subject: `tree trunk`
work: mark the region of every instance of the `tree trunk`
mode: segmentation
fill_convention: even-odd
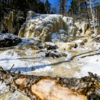
[[[90,25],[89,16],[87,4],[87,1],[85,1],[86,10],[88,21],[90,27]]]
[[[95,25],[95,16],[93,12],[92,4],[91,0],[89,0],[90,8],[91,13],[92,17],[93,24],[94,28],[94,33],[96,36]]]

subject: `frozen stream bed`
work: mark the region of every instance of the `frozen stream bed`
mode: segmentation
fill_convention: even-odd
[[[59,53],[63,53],[67,54],[67,57],[61,56],[63,57],[55,58],[49,57],[45,57],[45,50],[42,52],[39,50],[34,49],[32,45],[33,45],[34,41],[30,40],[32,41],[25,41],[19,44],[18,46],[7,48],[7,51],[5,47],[5,49],[0,49],[0,66],[2,66],[5,70],[9,70],[14,63],[14,68],[11,70],[14,71],[17,69],[17,71],[21,71],[23,74],[38,75],[46,76],[50,76],[55,77],[53,76],[64,77],[82,77],[88,75],[88,72],[92,72],[97,74],[100,75],[99,71],[100,59],[100,55],[91,56],[83,58],[80,57],[79,54],[84,55],[86,55],[83,53],[89,54],[98,52],[100,51],[94,51],[92,50],[97,50],[99,47],[100,46],[99,43],[89,41],[83,46],[78,46],[77,48],[73,48],[70,50],[64,48],[67,48],[69,45],[70,43],[64,43],[60,42],[55,43],[58,47],[57,51],[59,51]],[[75,56],[77,55],[77,57],[75,57],[72,61],[71,57]],[[76,40],[79,42],[80,42],[80,40]],[[93,51],[94,52],[89,52],[89,51]],[[67,47],[64,46],[67,45],[68,45]],[[72,43],[71,44],[72,46]]]
[[[100,54],[99,56],[100,51],[99,50],[100,44],[95,42],[91,41],[91,39],[88,39],[88,42],[81,46],[80,43],[85,38],[83,38],[74,41],[70,43],[59,42],[55,42],[58,48],[56,50],[59,54],[63,54],[63,53],[67,55],[66,57],[64,56],[58,57],[60,58],[46,57],[45,55],[46,49],[37,49],[35,48],[38,46],[34,45],[36,42],[36,40],[28,40],[30,41],[23,40],[22,43],[18,44],[17,46],[5,48],[1,48],[0,51],[0,66],[2,66],[5,70],[9,70],[14,63],[14,68],[11,70],[14,71],[17,69],[17,71],[21,71],[21,73],[25,74],[43,76],[49,76],[56,77],[54,76],[63,77],[76,77],[78,78],[89,75],[88,74],[88,72],[92,72],[92,73],[100,75],[99,68],[100,70]],[[5,83],[1,84],[1,81],[0,84],[0,100],[30,100],[30,98],[29,98],[18,91],[16,91],[13,93],[9,92],[9,90]],[[73,48],[73,44],[74,42],[78,42],[78,44],[77,48]],[[49,44],[53,46],[54,45],[53,41],[52,43],[48,42],[47,44]],[[69,48],[72,46],[72,47],[70,50]],[[42,52],[40,51],[42,50]],[[89,56],[90,55],[92,56]]]

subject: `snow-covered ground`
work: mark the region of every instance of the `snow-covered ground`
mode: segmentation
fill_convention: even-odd
[[[5,93],[9,91],[9,87],[5,85],[7,84],[3,83],[0,81],[0,96],[5,94]]]
[[[83,58],[78,57],[74,58],[75,59],[71,61],[71,59],[70,59],[73,55],[73,53],[72,52],[78,51],[76,50],[75,49],[71,52],[65,51],[65,54],[69,55],[66,57],[56,58],[52,59],[54,58],[48,58],[42,57],[36,54],[33,54],[33,52],[32,48],[28,48],[22,51],[24,52],[26,56],[24,57],[22,52],[19,50],[20,51],[13,50],[9,50],[3,51],[0,55],[0,66],[2,66],[5,70],[9,70],[14,63],[14,68],[11,70],[14,71],[17,69],[17,71],[21,71],[24,74],[33,74],[35,73],[37,75],[44,75],[45,72],[45,75],[55,76],[58,75],[56,76],[73,77],[80,77],[87,76],[88,74],[88,72],[93,72],[95,75],[95,73],[99,75],[100,75],[99,71],[100,67],[99,69],[100,63],[100,55],[91,56]],[[84,50],[89,51],[87,50],[91,51],[88,49],[88,50],[84,48],[85,49],[81,51],[83,52]],[[59,48],[58,50],[59,52],[63,52],[64,51],[59,51]],[[57,64],[55,63],[59,63],[59,64]],[[58,62],[62,62],[60,63]],[[78,59],[80,60],[77,60]]]
[[[88,72],[91,72],[95,74],[100,75],[100,55],[95,55],[93,56],[88,56],[84,58],[79,58],[79,59],[78,63],[77,61],[78,65],[80,65],[81,69],[80,67],[80,71],[78,74],[77,72],[75,76],[79,77],[88,76]]]
[[[46,49],[45,48],[44,52],[39,52],[39,50],[34,50],[34,48],[30,46],[35,44],[39,42],[39,40],[36,36],[36,38],[22,38],[22,42],[20,43],[12,49],[11,48],[5,49],[4,50],[0,49],[0,66],[2,66],[5,70],[9,70],[12,66],[14,63],[14,68],[11,70],[14,71],[17,69],[17,71],[21,71],[24,74],[32,74],[39,75],[54,76],[71,77],[80,77],[87,76],[89,71],[97,74],[100,75],[99,71],[99,67],[100,63],[99,64],[100,59],[100,55],[91,56],[83,58],[78,58],[76,57],[74,58],[75,60],[69,59],[72,57],[79,54],[90,51],[99,49],[100,47],[100,43],[98,43],[91,41],[92,40],[85,37],[85,39],[83,38],[81,38],[71,42],[65,42],[61,41],[57,42],[57,41],[50,42],[46,42],[47,45],[55,46],[55,44],[56,44],[58,48],[56,49],[57,53],[61,54],[63,53],[68,56],[67,57],[53,58],[51,57],[47,58],[45,57],[45,53]],[[60,36],[61,38],[61,34],[54,33],[53,35],[52,33],[52,39],[59,39]],[[65,31],[64,30],[60,30],[59,33],[62,32],[64,33]],[[84,41],[86,38],[88,41],[86,44]],[[76,43],[78,47],[77,48],[73,48],[75,47],[75,43]],[[19,47],[23,47],[23,48],[20,49]],[[24,46],[25,46],[27,47],[24,48]],[[80,60],[77,61],[77,59],[78,59]],[[84,43],[83,44],[83,45],[80,44]],[[37,52],[39,53],[36,53]]]
[[[2,66],[5,70],[9,70],[14,63],[14,68],[11,70],[13,71],[17,69],[17,71],[22,71],[24,73],[29,73],[30,75],[30,72],[37,72],[48,71],[52,71],[52,70],[51,66],[46,66],[46,65],[51,63],[48,61],[41,61],[41,59],[37,59],[39,60],[37,62],[33,62],[29,60],[28,61],[28,57],[26,61],[25,58],[23,58],[19,52],[17,52],[8,50],[3,52],[0,54],[0,66]],[[28,56],[29,54],[27,53],[29,53],[26,49],[25,51]]]

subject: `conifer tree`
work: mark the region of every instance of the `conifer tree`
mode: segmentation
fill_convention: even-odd
[[[60,0],[60,11],[63,16],[66,12],[66,8],[68,0]]]
[[[49,12],[50,14],[50,5],[51,5],[48,0],[46,0],[45,5],[45,9],[48,15]]]

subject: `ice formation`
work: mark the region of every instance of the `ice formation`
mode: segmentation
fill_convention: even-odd
[[[75,36],[76,32],[76,27],[74,26],[73,19],[72,17],[67,17],[60,15],[55,15],[57,14],[51,15],[47,15],[43,14],[36,17],[34,17],[30,20],[27,20],[22,26],[18,34],[19,37],[38,37],[40,39],[44,42],[45,41],[51,41],[51,37],[53,33],[58,32],[58,34],[62,34],[63,33],[67,35],[70,35]]]

